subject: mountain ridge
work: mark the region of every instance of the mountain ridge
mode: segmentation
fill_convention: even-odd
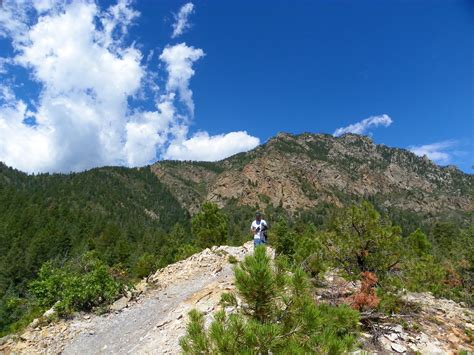
[[[332,205],[340,207],[361,199],[369,199],[381,209],[391,208],[425,214],[431,217],[443,214],[469,214],[473,212],[472,199],[474,188],[474,175],[466,173],[451,165],[445,166],[437,165],[426,157],[420,157],[407,150],[374,143],[370,137],[350,133],[335,137],[329,134],[320,133],[316,134],[310,133],[293,134],[280,132],[266,142],[247,152],[239,153],[216,162],[163,160],[142,168],[115,168],[138,172],[150,169],[167,188],[185,210],[192,214],[198,211],[203,202],[210,201],[222,207],[233,204],[261,209],[280,207],[293,213],[323,205]],[[30,184],[30,177],[57,177],[78,176],[92,172],[100,173],[115,167],[100,167],[78,173],[29,175],[0,163],[0,182],[17,186]]]
[[[474,183],[474,176],[463,172],[454,166],[439,166],[426,157],[420,157],[407,150],[374,143],[369,137],[353,134],[347,134],[337,137],[327,134],[303,133],[299,134],[280,133],[249,152],[240,153],[217,162],[160,161],[150,166],[152,171],[167,185],[183,206],[193,215],[204,201],[216,202],[221,208],[235,199],[239,204],[259,207],[280,206],[291,211],[312,208],[319,204],[332,204],[340,207],[355,199],[372,198],[381,206],[397,208],[434,215],[443,212],[459,210],[472,213],[471,199]]]

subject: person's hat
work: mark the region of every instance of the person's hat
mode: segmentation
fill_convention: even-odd
[[[261,212],[256,212],[256,214],[255,214],[257,217],[261,217],[262,213],[261,215]]]

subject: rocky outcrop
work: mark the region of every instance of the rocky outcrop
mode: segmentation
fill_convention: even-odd
[[[293,212],[299,209],[306,209],[325,203],[341,206],[358,198],[371,198],[383,206],[434,215],[442,213],[473,212],[474,177],[451,167],[440,167],[428,159],[419,157],[408,151],[374,144],[370,138],[353,134],[337,137],[321,134],[304,134],[300,135],[280,134],[263,145],[249,152],[237,155],[216,163],[176,162],[161,162],[154,164],[151,168],[169,188],[191,214],[195,213],[204,200],[213,201],[222,207],[231,201],[236,201],[240,204],[264,208],[269,205],[282,207]]]
[[[474,352],[474,310],[470,309],[451,300],[436,298],[431,293],[418,293],[406,292],[400,297],[403,308],[400,313],[389,316],[372,311],[366,311],[361,314],[363,329],[360,339],[362,349],[370,353],[393,353],[450,354],[457,354],[462,350],[470,352]],[[340,277],[338,270],[331,270],[325,274],[322,285],[316,289],[316,297],[319,302],[327,302],[334,305],[346,303],[348,299],[360,289],[360,282],[351,282]]]

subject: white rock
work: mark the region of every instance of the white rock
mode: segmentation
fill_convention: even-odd
[[[407,349],[404,345],[396,343],[392,343],[391,346],[391,348],[395,351],[399,353],[404,353],[408,350]]]
[[[432,343],[428,343],[425,347],[420,348],[420,352],[422,353],[431,354],[429,355],[445,354],[445,351],[444,351],[436,345]]]
[[[48,319],[52,317],[56,314],[55,306],[52,307],[43,314],[43,317],[48,318]]]
[[[110,306],[110,310],[115,311],[119,311],[127,307],[128,303],[128,298],[126,297],[122,297],[116,301]]]
[[[396,325],[396,326],[392,328],[394,332],[401,333],[403,332],[403,330],[402,326],[398,325]]]
[[[398,339],[398,335],[395,333],[390,333],[388,334],[384,334],[384,336],[388,339],[393,342],[397,340]]]
[[[30,327],[33,328],[37,328],[40,322],[39,323],[39,319],[36,318],[31,322]]]

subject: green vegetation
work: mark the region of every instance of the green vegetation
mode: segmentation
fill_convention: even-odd
[[[124,289],[124,284],[115,278],[113,276],[109,268],[100,260],[91,253],[87,253],[78,260],[70,260],[65,265],[55,266],[52,262],[48,262],[43,265],[40,270],[37,279],[30,283],[30,289],[40,307],[48,308],[54,305],[59,315],[68,315],[74,311],[85,310],[90,310],[102,304],[111,303]]]
[[[171,160],[166,160],[168,161],[163,161],[159,164],[165,167],[169,166],[172,167],[180,167],[197,166],[216,173],[220,173],[224,171],[224,167],[220,164],[215,162],[199,161],[191,161]]]
[[[209,202],[205,202],[202,207],[201,211],[194,216],[192,220],[192,227],[193,235],[197,238],[196,243],[203,248],[224,244],[226,240],[228,228],[227,219],[225,215],[219,210],[218,206]]]
[[[349,277],[354,278],[358,278],[361,273],[368,271],[374,273],[380,278],[384,278],[391,270],[396,265],[400,262],[401,258],[400,246],[401,232],[400,228],[396,226],[392,226],[390,220],[382,220],[380,215],[369,202],[364,202],[359,206],[352,206],[342,212],[340,216],[336,216],[330,224],[326,242],[329,254],[336,264],[343,268]]]
[[[351,350],[355,344],[359,312],[373,309],[390,314],[396,312],[415,312],[400,297],[401,290],[430,291],[439,296],[447,297],[473,305],[474,277],[474,227],[461,230],[454,224],[446,222],[435,223],[427,234],[418,228],[407,235],[402,235],[402,228],[394,225],[386,215],[381,215],[368,201],[341,210],[333,210],[320,228],[281,218],[271,228],[271,242],[278,256],[273,263],[265,253],[265,248],[258,247],[253,256],[248,256],[234,268],[237,294],[223,294],[222,299],[223,309],[215,314],[213,322],[205,328],[203,314],[196,311],[191,312],[186,336],[180,342],[185,354],[296,353],[340,353]],[[315,302],[312,288],[312,284],[318,284],[322,275],[329,268],[338,268],[348,279],[361,279],[362,285],[361,290],[346,300],[353,308],[343,305],[337,307]]]
[[[349,350],[355,345],[358,328],[358,312],[346,306],[333,307],[323,304],[317,305],[311,296],[311,288],[309,280],[301,268],[292,268],[282,259],[276,259],[276,268],[273,268],[264,247],[258,247],[253,256],[247,256],[242,263],[234,268],[237,290],[246,307],[238,307],[236,295],[224,294],[222,298],[223,305],[238,309],[237,313],[227,314],[224,310],[217,313],[208,330],[205,329],[203,315],[195,310],[190,313],[190,322],[187,328],[187,335],[179,341],[185,354],[229,354],[276,353],[294,354],[315,353],[341,353]]]
[[[254,206],[241,206],[233,199],[222,209],[211,203],[204,203],[201,210],[192,219],[169,191],[148,168],[132,169],[107,167],[74,174],[44,174],[29,176],[0,164],[0,335],[19,330],[54,304],[62,316],[80,310],[94,310],[114,301],[123,292],[125,284],[131,283],[170,263],[186,258],[204,248],[220,244],[240,245],[251,238],[249,227],[259,203],[268,202],[268,196],[262,195]],[[315,331],[309,335],[312,340],[300,349],[330,349],[320,337],[319,319],[350,311],[307,304],[311,286],[303,287],[299,296],[290,288],[294,277],[302,277],[301,270],[316,284],[325,271],[335,267],[343,271],[348,278],[357,279],[367,272],[375,275],[379,310],[391,312],[400,308],[399,290],[430,291],[437,295],[474,305],[474,227],[450,218],[438,220],[434,216],[422,215],[400,210],[380,207],[386,197],[373,196],[371,200],[340,210],[326,203],[291,215],[280,206],[269,205],[264,212],[270,227],[269,240],[279,255],[278,269],[257,277],[250,271],[257,265],[243,264],[235,270],[243,284],[239,288],[240,296],[249,300],[258,280],[269,293],[267,306],[254,304],[253,314],[223,315],[216,319],[216,329],[225,329],[220,333],[203,335],[211,349],[221,349],[216,342],[236,326],[248,331],[250,348],[294,349],[302,334],[299,329],[293,333],[288,333],[297,322],[311,324]],[[291,316],[296,319],[287,319],[285,325],[269,326],[270,319]],[[262,345],[250,338],[256,331],[271,340]],[[303,308],[288,308],[288,314],[283,312],[286,299],[292,299]],[[271,341],[273,333],[289,340],[284,344]],[[350,348],[344,337],[336,341],[345,349]],[[195,163],[207,169],[216,169],[213,164]],[[236,164],[248,156],[239,155],[232,158]],[[318,313],[317,320],[305,316]],[[200,318],[195,314],[194,321],[196,328]],[[344,201],[355,200],[346,195]]]
[[[11,332],[24,324],[29,318],[47,307],[29,285],[32,280],[43,277],[47,269],[67,265],[69,261],[78,259],[91,251],[110,273],[115,270],[129,280],[145,276],[151,271],[189,255],[197,250],[193,245],[188,214],[148,168],[133,169],[119,168],[107,168],[95,169],[82,173],[64,175],[60,174],[29,176],[0,164],[0,334]],[[113,292],[109,292],[110,297],[98,296],[105,302],[109,301]],[[75,309],[79,301],[74,298],[70,309]],[[63,269],[74,275],[72,266]],[[84,297],[92,299],[92,294]]]
[[[282,219],[273,226],[271,241],[278,254],[286,255],[292,262],[303,267],[305,271],[316,279],[329,267],[339,268],[349,279],[360,279],[362,273],[369,272],[377,276],[377,293],[383,297],[379,307],[390,310],[389,303],[396,307],[398,290],[405,289],[416,291],[431,291],[437,296],[445,297],[464,302],[470,306],[474,306],[474,226],[462,229],[452,222],[439,221],[430,226],[422,223],[423,229],[413,229],[412,222],[417,219],[409,219],[409,233],[402,233],[403,228],[393,224],[388,216],[380,214],[369,202],[365,201],[342,210],[332,210],[323,224],[317,228],[310,225],[301,229],[297,223],[292,226]]]

